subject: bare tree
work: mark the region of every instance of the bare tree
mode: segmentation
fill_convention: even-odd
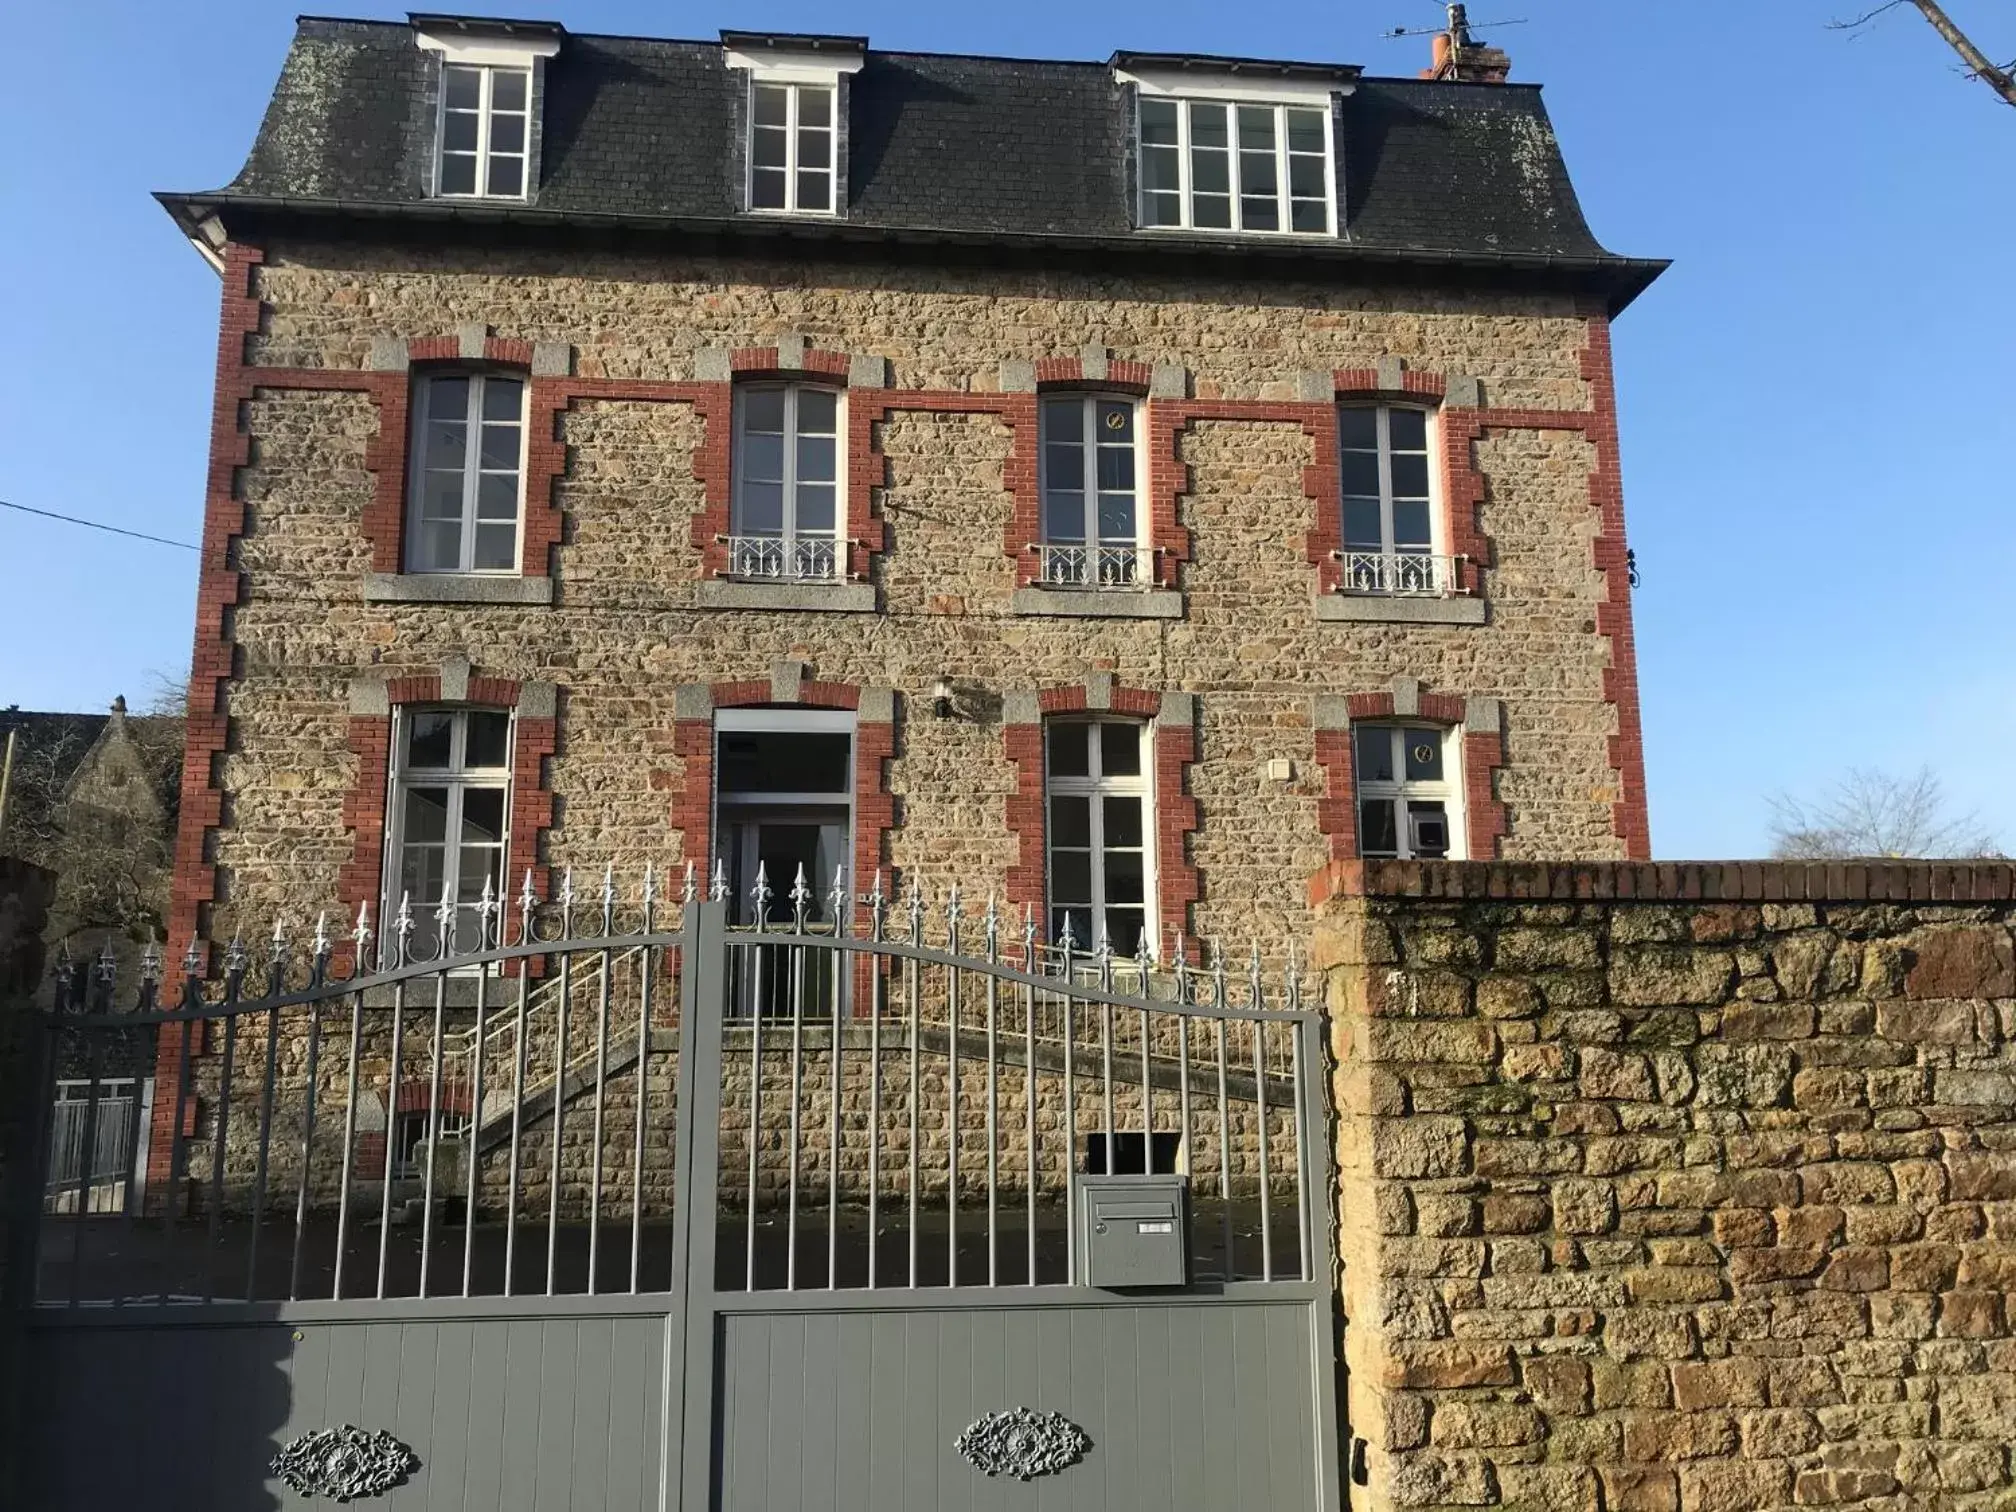
[[[1974,814],[1952,815],[1939,778],[1927,767],[1908,777],[1867,769],[1854,769],[1821,799],[1811,804],[1780,794],[1771,798],[1773,857],[1791,860],[1887,859],[1998,856],[1997,845]]]
[[[1858,32],[1884,14],[1905,5],[1914,6],[1964,62],[1966,76],[1986,83],[2007,105],[2016,106],[2016,60],[1998,67],[1946,13],[1937,0],[1886,0],[1852,19],[1830,22],[1830,29]]]

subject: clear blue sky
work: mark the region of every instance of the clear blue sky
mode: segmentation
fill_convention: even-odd
[[[1472,19],[1528,18],[1490,37],[1513,52],[1515,77],[1541,82],[1597,235],[1618,252],[1674,257],[1677,267],[1621,321],[1617,334],[1628,522],[1645,580],[1637,604],[1654,846],[1662,857],[1760,855],[1773,790],[1817,791],[1850,765],[1937,769],[1955,798],[2016,847],[2016,662],[2011,658],[2016,431],[2007,290],[2016,232],[2016,113],[1953,72],[1954,60],[1914,12],[1898,10],[1856,42],[1822,27],[1857,0],[1477,0]],[[0,245],[6,361],[0,365],[0,498],[193,541],[199,532],[218,287],[148,191],[211,188],[231,178],[250,143],[292,30],[291,6],[248,1],[78,0],[17,10],[9,85],[0,97],[8,235]],[[1108,1],[1026,0],[1007,6],[742,0],[682,4],[518,1],[503,13],[557,18],[574,30],[710,37],[721,27],[864,32],[883,47],[1102,58],[1116,47],[1349,60],[1386,74],[1419,68],[1427,40],[1386,41],[1385,29],[1437,23],[1433,0]],[[187,666],[195,576],[194,554],[0,512],[0,706],[94,709]],[[2016,54],[2016,12],[1987,0],[1952,0],[1951,10],[1997,58]],[[334,12],[399,17],[403,8],[332,0]]]

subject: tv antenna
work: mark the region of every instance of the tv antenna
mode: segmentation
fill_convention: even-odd
[[[1447,23],[1445,27],[1423,28],[1397,27],[1384,34],[1390,39],[1447,34],[1453,47],[1460,48],[1472,46],[1472,32],[1525,24],[1528,18],[1521,18],[1474,24],[1468,20],[1466,4],[1450,3],[1446,5]]]

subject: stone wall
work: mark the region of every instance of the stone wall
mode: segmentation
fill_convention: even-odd
[[[777,661],[799,661],[820,681],[899,690],[889,788],[901,801],[881,861],[961,882],[976,899],[1016,863],[1008,814],[1017,779],[1002,737],[1001,698],[1112,675],[1124,687],[1196,692],[1198,758],[1187,779],[1203,810],[1188,858],[1202,870],[1201,900],[1162,931],[1284,941],[1307,933],[1300,878],[1333,854],[1318,817],[1329,779],[1316,757],[1318,696],[1385,690],[1398,679],[1504,705],[1506,856],[1620,856],[1629,842],[1615,811],[1636,801],[1635,731],[1620,724],[1617,697],[1632,675],[1613,585],[1595,561],[1610,410],[1607,322],[1562,296],[1089,277],[1048,273],[278,244],[226,288],[227,363],[249,402],[220,413],[212,540],[235,540],[236,575],[213,584],[229,646],[199,645],[230,723],[217,760],[192,754],[193,818],[183,837],[178,926],[215,940],[331,905],[353,846],[343,811],[360,763],[347,744],[350,684],[470,662],[478,674],[558,686],[560,743],[547,773],[557,810],[541,859],[638,869],[700,852],[673,818],[685,774],[671,740],[677,686],[768,677]],[[896,406],[871,431],[884,465],[869,506],[883,545],[871,568],[881,612],[839,614],[702,608],[708,426],[692,400],[581,396],[555,417],[565,461],[548,503],[561,511],[552,605],[365,603],[367,513],[405,448],[396,375],[371,370],[375,344],[435,338],[476,323],[497,347],[563,344],[575,379],[694,384],[701,354],[803,336],[819,349],[884,358],[894,392],[990,396],[1003,369],[1103,346],[1116,361],[1183,370],[1189,403],[1219,406],[1173,431],[1174,517],[1195,536],[1177,579],[1187,611],[1180,620],[1048,618],[1014,612],[1017,560],[1006,547],[1014,433],[999,414]],[[1308,372],[1375,371],[1396,358],[1436,384],[1462,377],[1482,433],[1450,447],[1476,519],[1450,521],[1460,539],[1489,538],[1488,624],[1326,623],[1314,616],[1308,542],[1332,460],[1296,408]],[[934,721],[928,691],[941,674],[960,690],[954,719]]]
[[[1334,1018],[1350,1432],[1361,1439],[1357,1509],[1490,1506],[1546,1512],[1753,1512],[1830,1505],[1943,1512],[2016,1507],[2016,954],[2016,888],[2008,865],[1568,867],[1356,863],[1321,876],[1317,954]]]

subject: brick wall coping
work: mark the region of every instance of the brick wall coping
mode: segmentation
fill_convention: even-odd
[[[1349,860],[1332,862],[1309,879],[1309,898],[1313,905],[1339,898],[1502,899],[1515,900],[1771,901],[1997,903],[2016,901],[2016,864],[2000,861],[1924,861],[1814,862],[1742,861],[1647,863],[1542,863]]]

